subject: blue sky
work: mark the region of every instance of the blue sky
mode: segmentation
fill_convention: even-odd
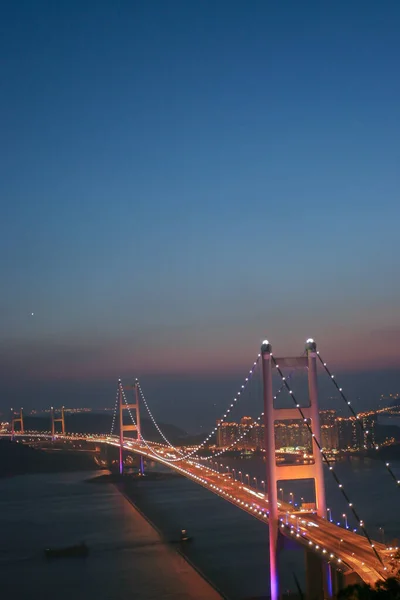
[[[45,405],[54,390],[67,383],[72,401],[94,381],[105,380],[101,402],[106,403],[116,377],[134,372],[149,378],[167,376],[169,394],[174,382],[185,376],[184,396],[191,396],[196,378],[232,377],[233,387],[252,361],[262,338],[268,336],[280,353],[301,353],[305,337],[314,335],[337,366],[345,371],[377,370],[376,393],[382,391],[381,369],[399,367],[400,298],[398,238],[399,202],[400,81],[398,75],[400,8],[398,2],[268,2],[262,1],[44,2],[4,2],[0,21],[1,81],[0,245],[2,282],[0,356],[4,375],[14,376],[19,382],[3,386],[0,403],[3,408],[19,402]],[[26,399],[26,388],[38,385],[36,396]],[[160,405],[161,418],[169,413]]]

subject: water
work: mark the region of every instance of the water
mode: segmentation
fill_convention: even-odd
[[[2,592],[12,591],[13,600],[24,600],[37,597],[62,600],[95,598],[99,600],[126,600],[135,598],[135,577],[132,569],[133,553],[132,509],[111,484],[98,485],[84,483],[90,474],[82,473],[26,475],[0,481],[0,572]],[[267,526],[192,482],[179,478],[166,480],[140,482],[134,490],[135,502],[162,532],[166,539],[176,539],[181,528],[186,527],[195,540],[187,547],[188,557],[233,600],[262,596],[268,594],[268,577]],[[376,537],[383,532],[377,528],[382,527],[387,540],[400,536],[400,518],[398,514],[398,492],[380,462],[353,460],[336,466],[345,486],[372,534]],[[45,546],[73,544],[85,539],[93,551],[87,561],[56,561],[49,563],[42,558]],[[282,579],[285,588],[294,590],[293,570],[303,582],[303,552],[285,552]],[[333,514],[339,516],[343,511],[337,491],[328,478],[327,491]],[[248,474],[260,478],[263,466],[254,459],[246,462]],[[291,487],[296,497],[307,493],[306,485],[298,484]],[[395,468],[400,476],[400,463]]]

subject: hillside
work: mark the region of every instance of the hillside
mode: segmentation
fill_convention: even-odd
[[[108,413],[92,413],[66,413],[65,418],[66,428],[67,432],[82,433],[94,433],[109,434],[113,417]],[[28,416],[24,418],[24,424],[25,430],[49,431],[51,427],[50,415],[46,416]],[[177,444],[187,437],[187,433],[179,428],[169,424],[160,423],[159,425],[165,435],[173,444]],[[151,421],[142,418],[142,432],[145,439],[156,442],[164,442],[158,433]],[[116,425],[114,433],[118,433],[118,424],[116,420]],[[61,426],[58,422],[56,426]]]

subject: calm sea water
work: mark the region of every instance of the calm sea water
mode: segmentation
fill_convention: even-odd
[[[85,483],[89,473],[69,473],[21,476],[0,481],[0,584],[2,592],[11,591],[15,600],[34,598],[64,600],[68,599],[125,600],[136,598],[134,576],[131,568],[133,557],[129,550],[132,543],[132,510],[112,484],[97,485]],[[144,481],[136,484],[134,501],[162,532],[166,539],[176,539],[181,528],[186,527],[194,538],[193,544],[187,546],[188,557],[229,597],[235,600],[266,595],[268,590],[267,527],[230,504],[191,482],[180,478],[160,481]],[[398,491],[380,462],[353,461],[337,465],[338,473],[371,533],[376,537],[385,535],[386,540],[400,537],[400,517],[398,513]],[[85,539],[93,551],[87,561],[56,561],[49,564],[42,557],[45,546],[72,544]],[[285,588],[294,590],[293,571],[303,581],[303,556],[301,551],[287,551],[284,556],[282,578]],[[333,515],[341,515],[344,509],[337,491],[328,477],[327,492]],[[305,484],[287,487],[283,492],[287,497],[292,490],[295,500],[302,498],[306,501],[310,492]],[[245,472],[261,481],[263,464],[253,459],[245,462]],[[400,463],[395,466],[400,477]]]

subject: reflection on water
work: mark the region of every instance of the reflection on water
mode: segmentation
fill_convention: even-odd
[[[0,570],[2,590],[12,587],[14,600],[24,600],[40,593],[41,599],[93,598],[101,600],[134,598],[134,578],[131,570],[133,533],[131,508],[112,485],[92,485],[85,483],[88,473],[29,475],[0,481]],[[191,482],[179,477],[158,481],[139,482],[134,491],[136,504],[156,525],[167,539],[176,539],[181,529],[186,528],[195,541],[187,547],[188,557],[233,600],[266,595],[268,590],[268,530],[266,526],[229,503]],[[384,535],[388,541],[399,536],[398,491],[382,465],[378,462],[353,460],[335,467],[360,514],[375,537]],[[73,544],[82,540],[87,541],[92,551],[88,561],[56,561],[50,564],[43,559],[42,553],[45,546]],[[301,551],[285,551],[282,578],[285,588],[294,590],[293,570],[303,582],[303,556]],[[339,517],[345,510],[338,490],[328,477],[327,493],[332,514]],[[296,482],[284,485],[283,492],[287,501],[292,491],[295,501],[310,499],[307,483]],[[264,471],[262,460],[241,461],[241,468],[260,484]],[[400,477],[400,464],[395,468]]]

